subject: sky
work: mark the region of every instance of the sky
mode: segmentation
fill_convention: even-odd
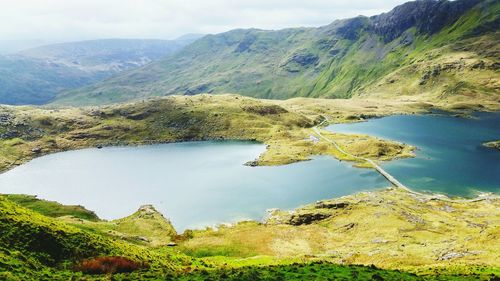
[[[290,27],[305,27],[326,25],[337,19],[347,18],[359,15],[369,16],[388,11],[395,6],[407,2],[404,0],[0,0],[0,40],[24,40],[71,41],[106,38],[147,38],[172,39],[184,34],[193,33],[201,34],[218,33],[237,28],[245,28],[278,29]]]

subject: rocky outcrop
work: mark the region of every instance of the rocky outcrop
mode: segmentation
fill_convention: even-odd
[[[324,201],[320,201],[315,204],[315,206],[316,208],[321,209],[341,209],[345,208],[349,206],[349,203],[347,202],[332,202]]]
[[[294,54],[290,60],[302,66],[315,65],[317,62],[319,58],[318,56],[311,53],[297,53],[299,54]]]
[[[149,244],[153,246],[160,246],[167,245],[177,234],[169,219],[165,218],[162,214],[155,209],[153,205],[142,205],[134,214],[119,220],[111,221],[115,224],[114,231],[115,231],[123,236],[133,240]]]
[[[433,34],[439,31],[445,26],[451,24],[471,8],[480,2],[480,0],[467,0],[447,1],[425,0],[419,0],[406,3],[395,8],[391,11],[380,15],[371,17],[372,23],[372,29],[383,37],[387,43],[399,37],[402,33],[410,28],[415,27],[419,33]]]
[[[500,150],[500,140],[496,141],[494,141],[483,143],[483,146],[490,148],[491,148],[495,149]]]
[[[288,223],[289,224],[297,226],[300,225],[306,225],[326,219],[332,216],[332,215],[328,213],[318,212],[303,212],[305,213],[300,213],[292,215],[289,220]]]
[[[282,107],[278,105],[253,105],[251,106],[247,106],[243,108],[244,111],[257,114],[262,116],[266,115],[270,115],[283,114],[288,112],[287,110]]]

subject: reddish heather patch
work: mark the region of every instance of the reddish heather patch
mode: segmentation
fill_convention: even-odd
[[[85,260],[75,267],[77,271],[81,271],[85,273],[92,274],[103,274],[122,273],[126,273],[134,271],[138,269],[146,267],[146,264],[136,262],[126,258],[117,256],[113,256],[109,257],[99,257],[91,259]]]

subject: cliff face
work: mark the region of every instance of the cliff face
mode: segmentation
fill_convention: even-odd
[[[385,42],[389,42],[401,36],[403,32],[411,28],[415,27],[418,33],[430,35],[437,33],[444,27],[452,24],[459,19],[462,15],[480,2],[480,0],[460,0],[451,2],[449,1],[420,0],[406,3],[393,9],[392,11],[376,16],[370,18],[372,22],[372,27],[375,33],[379,34],[384,38]]]

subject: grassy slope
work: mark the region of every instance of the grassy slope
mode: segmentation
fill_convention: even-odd
[[[6,195],[2,195],[9,200],[34,211],[42,214],[46,216],[51,217],[73,216],[73,217],[90,221],[98,221],[99,219],[95,213],[86,209],[81,206],[73,206],[63,205],[57,202],[53,201],[49,201],[37,199],[36,196],[29,195],[13,194]]]
[[[498,75],[498,57],[500,44],[498,30],[492,27],[498,24],[500,12],[500,4],[493,1],[486,1],[466,14],[452,25],[445,28],[435,35],[429,38],[417,38],[413,51],[407,54],[402,66],[371,84],[366,86],[361,93],[369,93],[373,96],[389,97],[393,93],[410,94],[414,95],[420,94],[444,104],[452,100],[460,99],[465,103],[474,99],[498,101],[498,89],[500,81]]]
[[[47,217],[13,203],[4,196],[0,196],[0,278],[8,280],[66,280],[73,278],[84,280],[107,280],[105,275],[86,275],[72,270],[82,259],[100,256],[118,255],[149,264],[149,268],[129,274],[114,274],[114,280],[156,280],[163,277],[172,280],[305,280],[327,280],[341,278],[363,280],[448,280],[488,280],[498,275],[498,246],[482,241],[498,234],[490,219],[497,216],[498,199],[470,203],[444,201],[428,196],[416,196],[393,190],[363,194],[325,201],[298,209],[293,215],[275,211],[266,224],[248,222],[215,230],[196,231],[189,235],[175,236],[175,232],[153,232],[149,234],[160,238],[171,234],[180,245],[177,251],[127,238],[138,233],[137,227],[123,229],[129,237],[112,235],[102,229],[104,225],[110,226],[119,222],[138,223],[143,231],[156,224],[169,222],[149,207],[142,208],[130,217],[111,222],[94,222],[82,220],[78,223],[65,217],[56,219]],[[303,218],[312,217],[318,213],[335,215],[325,219],[313,219],[306,224],[297,225]],[[337,265],[338,261],[349,264],[364,264],[370,267]],[[393,236],[398,232],[403,236],[400,241],[395,241]],[[40,205],[47,205],[42,210],[51,206],[52,202],[40,201]],[[376,235],[370,229],[380,229],[381,224],[385,228]],[[345,227],[346,222],[357,220],[353,226]],[[382,200],[388,200],[388,205],[381,204]],[[469,217],[476,217],[473,225]],[[181,252],[194,256],[189,258]],[[386,268],[379,269],[371,264]]]
[[[93,221],[78,219],[74,217],[67,217],[61,218],[61,220],[76,227],[90,231],[97,234],[117,239],[125,240],[137,244],[155,248],[165,246],[175,238],[177,234],[170,221],[164,217],[151,206],[146,205],[141,207],[137,212],[127,217],[110,221]]]
[[[83,259],[104,255],[117,255],[124,256],[137,261],[143,261],[149,263],[151,267],[159,270],[158,274],[173,272],[184,263],[191,264],[190,259],[181,255],[176,256],[169,253],[158,252],[133,244],[118,239],[114,239],[75,227],[53,218],[47,217],[18,205],[1,196],[0,198],[0,279],[15,280],[67,280],[69,276],[74,274],[71,271],[73,265]]]
[[[468,202],[429,195],[415,194],[393,189],[378,192],[362,193],[333,200],[327,200],[299,208],[293,212],[273,211],[265,223],[246,222],[231,226],[222,226],[217,230],[210,229],[193,232],[193,238],[181,243],[180,247],[184,253],[194,256],[203,256],[208,260],[219,261],[218,255],[231,256],[235,259],[248,259],[254,256],[259,256],[316,258],[341,263],[368,265],[373,264],[378,267],[404,270],[426,275],[433,275],[442,271],[466,273],[481,273],[487,275],[493,271],[499,275],[499,245],[491,242],[499,237],[498,221],[500,201],[498,197]]]
[[[212,139],[255,140],[268,145],[265,153],[259,156],[255,163],[261,165],[276,165],[308,160],[311,155],[329,155],[348,160],[330,145],[322,140],[316,143],[308,139],[312,132],[311,127],[321,122],[324,117],[336,122],[361,120],[365,117],[404,112],[425,112],[431,105],[418,102],[405,102],[399,101],[389,102],[390,106],[380,101],[361,101],[305,100],[275,101],[255,99],[232,95],[198,95],[193,97],[184,97],[176,96],[136,103],[90,108],[76,108],[52,110],[26,107],[2,107],[2,122],[0,126],[0,170],[4,170],[46,153],[103,145],[145,144],[149,143]],[[411,147],[365,136],[349,136],[336,134],[331,136],[352,153],[359,154],[378,160],[389,160],[395,157],[411,157]]]
[[[174,56],[92,86],[66,93],[58,98],[57,104],[97,104],[118,102],[133,99],[174,94],[223,93],[229,92],[262,98],[323,97],[381,96],[388,98],[404,95],[419,95],[426,101],[471,100],[479,97],[484,101],[498,102],[498,33],[493,27],[498,20],[500,3],[485,0],[454,22],[435,33],[425,33],[412,26],[392,41],[386,41],[383,36],[372,31],[373,19],[361,17],[342,21],[337,21],[330,25],[314,29],[288,29],[280,31],[246,30],[236,30],[221,34],[206,37],[189,46]]]

